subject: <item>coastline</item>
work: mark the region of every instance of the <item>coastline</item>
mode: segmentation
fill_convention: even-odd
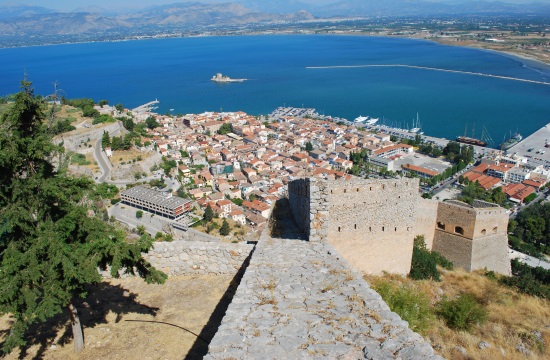
[[[344,36],[361,36],[390,38],[397,38],[415,40],[422,40],[446,46],[455,46],[464,48],[468,48],[486,51],[513,59],[535,70],[546,72],[550,75],[550,57],[547,61],[536,56],[528,55],[518,52],[511,51],[507,49],[502,50],[473,45],[456,43],[445,41],[441,41],[436,38],[431,38],[412,36],[395,36],[379,34],[359,33],[348,32],[319,34],[312,33],[290,34],[286,32],[276,33],[271,32],[266,34],[259,33],[241,34],[221,34],[213,35],[209,34],[184,36],[186,35],[172,36],[168,35],[157,37],[153,36],[149,37],[141,37],[93,41],[81,41],[57,43],[49,43],[32,45],[28,45],[0,47],[0,51],[4,49],[12,49],[38,47],[100,43],[111,43],[135,41],[165,39],[178,39],[204,37],[248,36],[271,35],[298,35],[309,36],[313,35]]]

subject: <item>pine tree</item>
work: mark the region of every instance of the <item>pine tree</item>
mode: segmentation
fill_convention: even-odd
[[[152,245],[152,239],[144,233],[139,240],[131,243],[125,241],[126,233],[98,217],[89,215],[95,203],[91,198],[94,185],[90,178],[70,177],[52,164],[51,159],[62,152],[62,148],[53,144],[44,123],[43,105],[34,95],[29,82],[23,82],[23,91],[15,95],[15,103],[0,119],[0,315],[11,314],[13,322],[2,346],[3,354],[24,345],[24,333],[32,325],[47,320],[67,308],[70,315],[76,353],[84,348],[82,329],[73,299],[86,297],[86,286],[102,281],[97,268],[106,269],[110,265],[111,274],[116,277],[120,271],[136,273],[148,282],[162,283],[167,276],[153,268],[140,254],[149,250]]]
[[[220,235],[224,236],[229,235],[230,231],[230,228],[228,223],[226,219],[224,219],[221,227],[219,231]]]
[[[104,149],[110,146],[111,144],[111,140],[108,132],[105,131],[102,136],[102,148]]]
[[[214,215],[213,209],[212,209],[210,205],[208,205],[204,213],[203,218],[206,223],[211,221],[213,219]]]

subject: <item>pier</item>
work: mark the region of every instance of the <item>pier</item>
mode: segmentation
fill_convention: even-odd
[[[510,148],[507,152],[509,154],[515,154],[527,158],[529,163],[537,165],[542,165],[547,168],[550,168],[550,123],[549,123],[517,144]]]
[[[156,98],[155,100],[145,104],[137,107],[133,109],[132,110],[133,113],[141,113],[150,112],[153,110],[157,108],[157,106],[156,105],[160,103]]]
[[[482,73],[438,68],[421,66],[410,65],[402,64],[373,64],[369,65],[354,65],[332,66],[318,66],[306,67],[306,69],[334,69],[357,68],[364,68],[387,67],[397,67],[415,69],[453,73],[477,76],[495,78],[499,79],[516,81],[536,84],[549,86],[550,82],[546,82],[526,79],[504,76]]]

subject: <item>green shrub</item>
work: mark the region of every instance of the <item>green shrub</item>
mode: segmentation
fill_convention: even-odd
[[[454,300],[444,299],[438,303],[436,311],[437,315],[443,319],[448,327],[457,330],[469,331],[473,326],[481,324],[485,322],[487,318],[487,311],[484,306],[480,304],[474,296],[470,294],[464,293]]]
[[[412,288],[397,286],[385,281],[381,281],[373,285],[373,289],[377,291],[388,305],[392,311],[396,313],[404,320],[408,322],[411,329],[422,333],[429,328],[432,322],[433,316],[432,310],[430,306],[430,301],[426,294]]]
[[[442,255],[440,253],[433,251],[431,253],[432,256],[435,260],[437,265],[441,266],[442,267],[447,270],[453,270],[454,266],[452,262],[447,259]]]
[[[82,154],[76,153],[72,155],[71,160],[71,164],[81,165],[81,166],[85,165],[89,165],[90,163],[87,159],[86,161],[86,156]]]
[[[114,205],[120,202],[122,200],[119,198],[115,199],[111,199],[110,202],[113,206]]]
[[[431,253],[426,247],[424,240],[424,236],[417,236],[414,240],[413,254],[412,257],[411,269],[409,277],[416,280],[432,279],[436,281],[440,281],[439,273],[437,270],[437,263],[435,257]]]
[[[140,219],[140,217],[141,219],[143,215],[143,211],[139,210],[137,210],[136,213],[136,218]]]

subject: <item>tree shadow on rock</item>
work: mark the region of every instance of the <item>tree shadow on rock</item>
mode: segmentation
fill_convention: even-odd
[[[142,304],[137,301],[137,294],[131,292],[120,285],[113,285],[106,282],[102,282],[94,286],[90,285],[88,291],[88,296],[83,299],[76,299],[73,304],[77,307],[85,338],[86,336],[86,329],[95,327],[98,325],[108,323],[108,315],[113,312],[116,316],[115,322],[119,322],[125,314],[142,314],[155,316],[159,309]],[[62,312],[44,322],[36,324],[30,327],[25,336],[26,346],[22,347],[19,357],[20,359],[27,358],[29,349],[35,345],[39,345],[39,349],[33,359],[42,359],[48,347],[54,344],[59,345],[67,345],[73,343],[73,336],[71,326],[69,313],[66,308]]]

